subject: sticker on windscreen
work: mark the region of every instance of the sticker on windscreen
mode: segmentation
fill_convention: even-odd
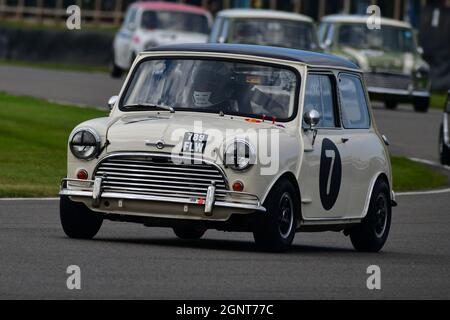
[[[193,153],[202,154],[204,153],[208,137],[208,135],[206,134],[200,133],[186,132],[184,136],[182,148],[182,152],[185,153]]]

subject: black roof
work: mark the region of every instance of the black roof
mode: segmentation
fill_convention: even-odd
[[[203,43],[201,44],[186,44],[170,45],[157,47],[147,50],[148,52],[163,51],[181,51],[204,52],[212,52],[249,55],[286,60],[301,62],[313,66],[327,66],[356,69],[360,68],[350,61],[346,59],[333,55],[308,51],[277,47],[239,44],[231,44]]]

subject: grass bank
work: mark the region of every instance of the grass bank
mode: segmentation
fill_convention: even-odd
[[[28,197],[55,196],[58,191],[59,180],[66,175],[66,148],[68,136],[75,125],[85,120],[96,117],[104,116],[106,112],[94,109],[51,103],[41,99],[14,96],[0,92],[0,197]]]
[[[28,97],[21,97],[0,93],[0,197],[32,197],[53,196],[57,195],[60,179],[66,175],[66,152],[67,138],[74,126],[85,120],[106,115],[106,112],[94,109],[51,103],[46,100]],[[447,177],[426,166],[422,165],[401,157],[393,157],[392,161],[394,180],[394,190],[403,191],[427,189],[443,186],[447,183]]]

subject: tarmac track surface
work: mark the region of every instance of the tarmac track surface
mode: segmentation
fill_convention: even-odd
[[[0,200],[0,299],[38,298],[111,298],[249,299],[386,298],[432,298],[449,299],[450,293],[450,193],[435,194],[403,196],[398,198],[399,205],[394,211],[391,232],[386,246],[382,252],[377,254],[360,253],[353,251],[349,240],[340,233],[298,233],[291,252],[284,254],[272,254],[256,252],[251,234],[229,233],[208,231],[203,239],[198,241],[177,240],[170,229],[146,228],[140,225],[106,222],[95,239],[90,241],[69,239],[65,237],[59,223],[57,200]],[[111,79],[108,75],[48,70],[20,67],[0,66],[0,90],[15,94],[42,97],[50,100],[102,107],[110,96],[118,93],[123,81]],[[375,117],[381,132],[387,135],[391,143],[391,153],[437,161],[437,133],[439,128],[441,113],[432,109],[426,114],[414,113],[409,105],[396,111],[385,110],[375,105]],[[382,290],[368,290],[366,286],[367,275],[366,270],[369,265],[381,266]],[[82,289],[70,291],[66,286],[68,265],[79,265],[82,273]]]

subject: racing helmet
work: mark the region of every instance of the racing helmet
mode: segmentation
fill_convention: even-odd
[[[232,94],[231,89],[231,81],[232,73],[224,63],[215,61],[203,61],[199,67],[194,72],[194,79],[192,87],[192,101],[195,108],[210,108],[219,107],[226,104],[229,100]]]

